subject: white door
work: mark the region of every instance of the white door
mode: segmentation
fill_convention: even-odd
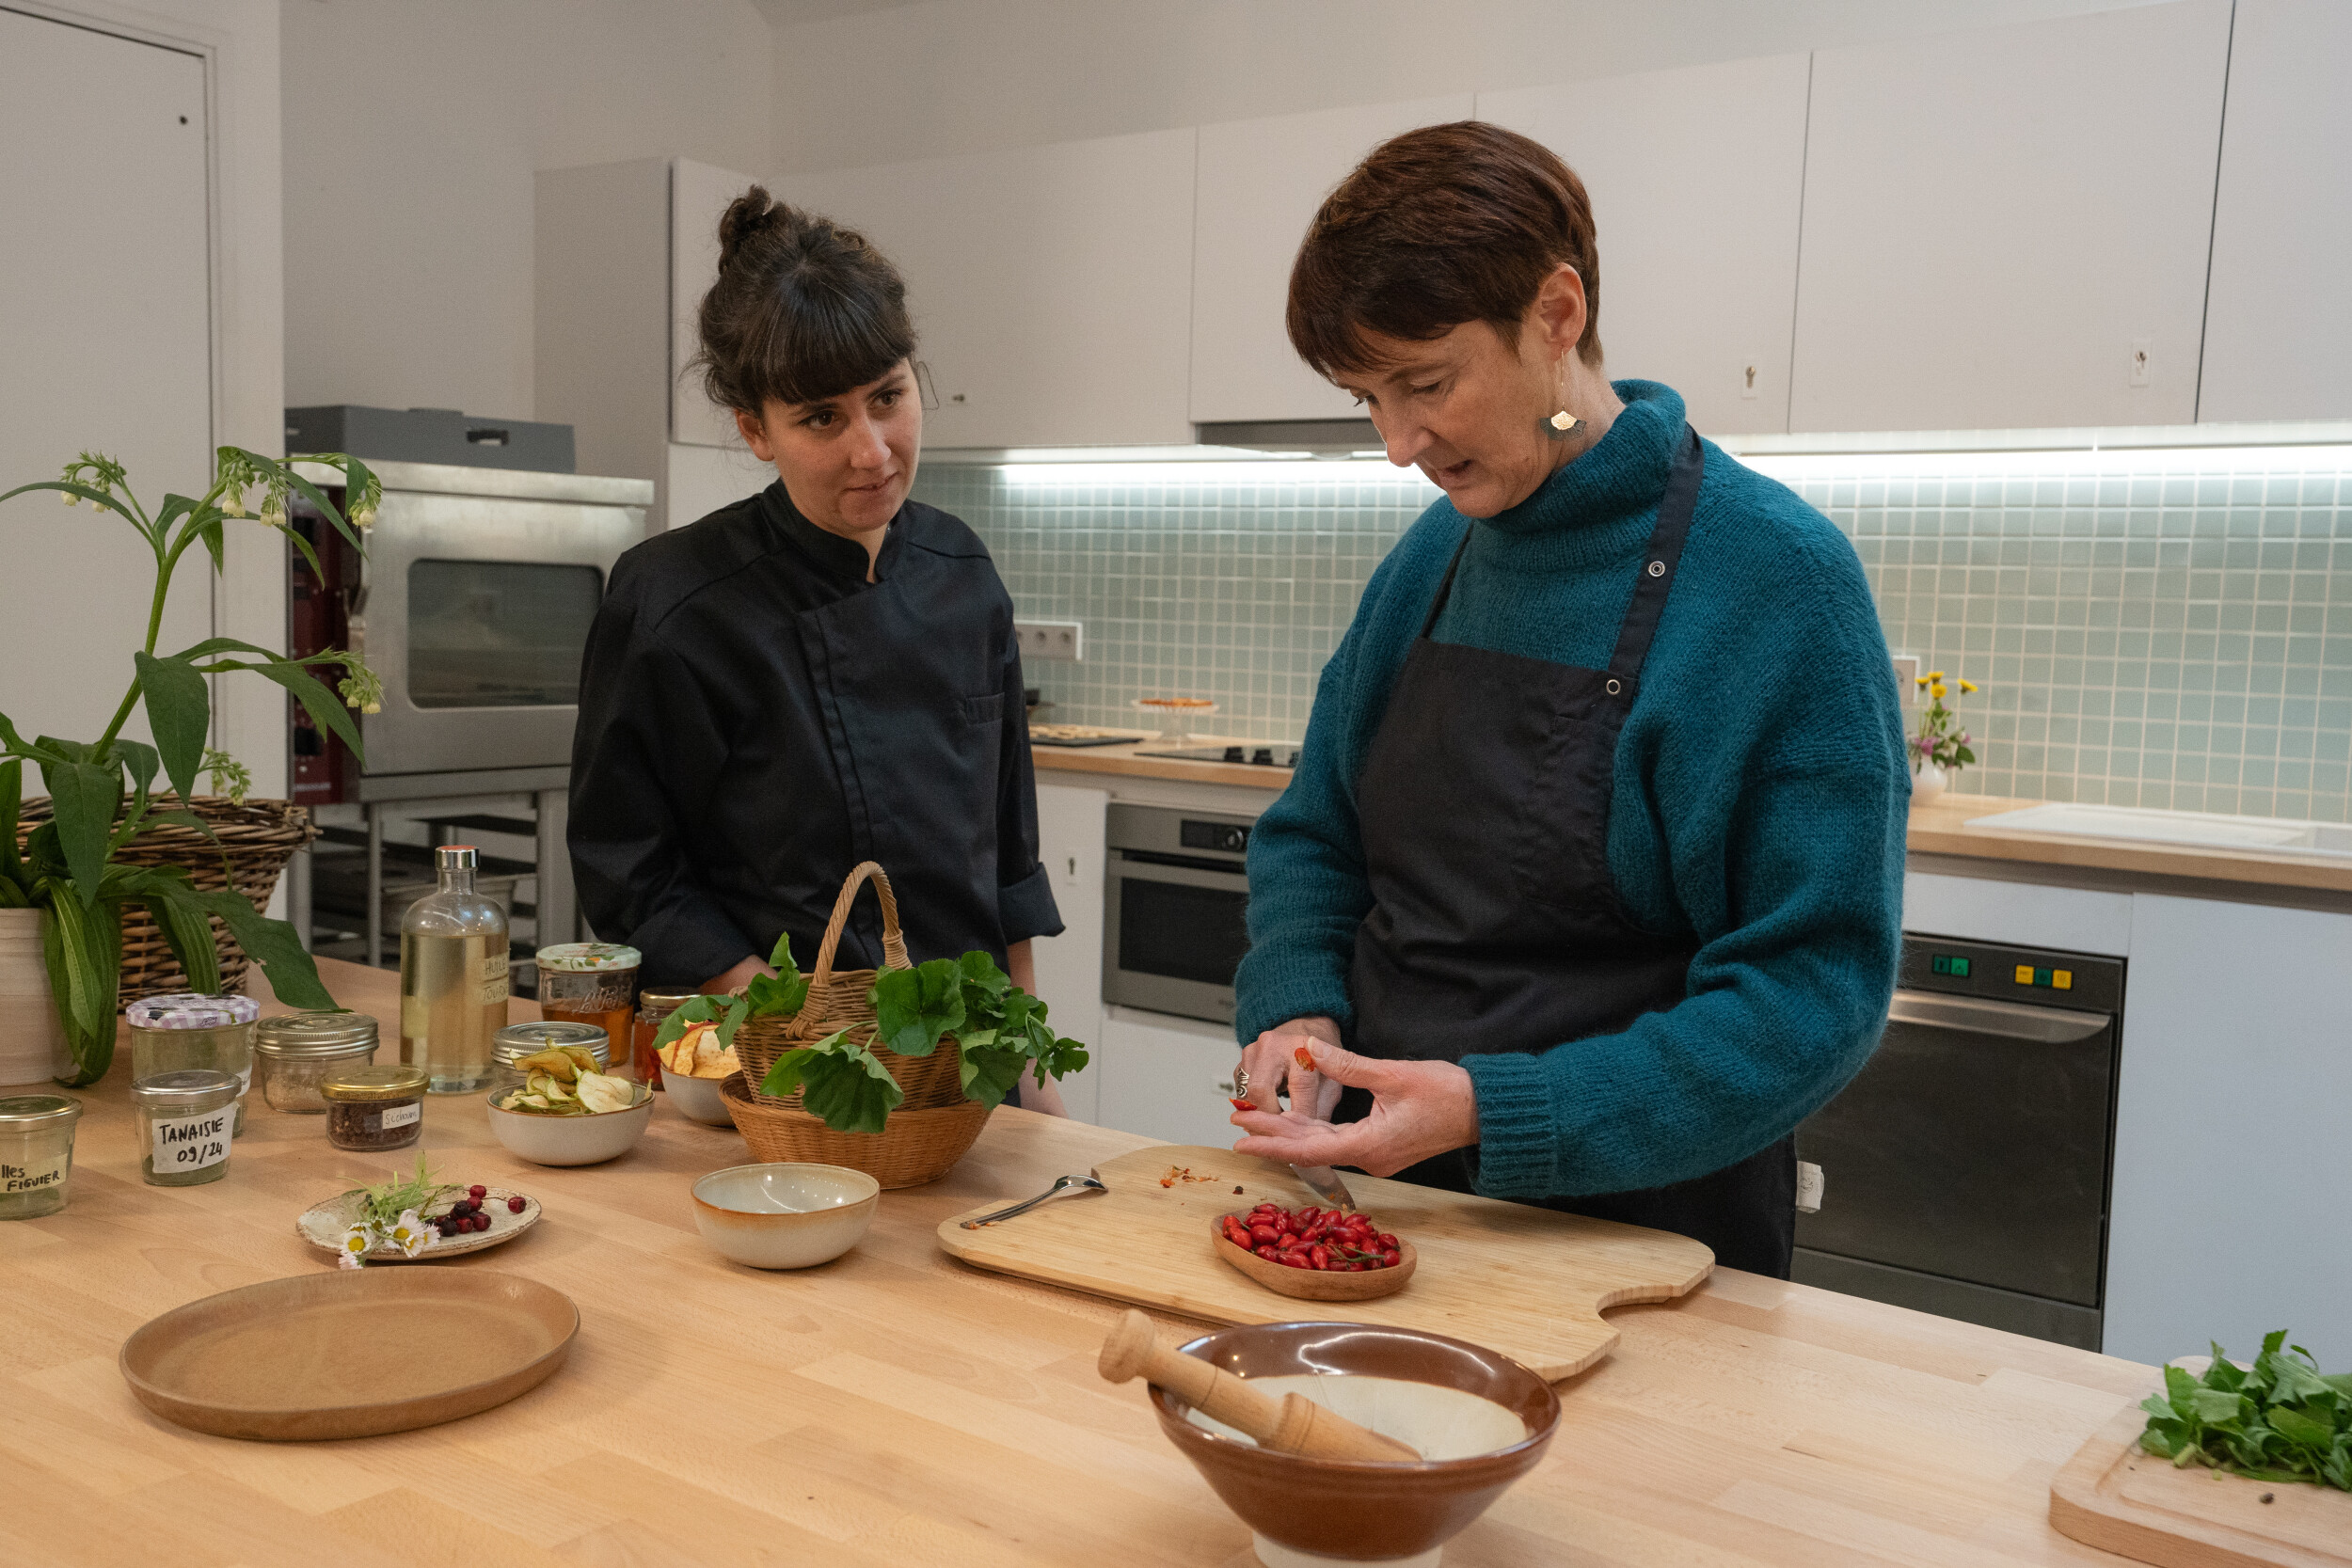
[[[1818,52],[1814,57],[1789,428],[1798,432],[2160,424],[2192,420],[2230,17],[2229,0],[2186,0],[2043,22]]]
[[[1200,182],[1191,274],[1191,419],[1197,422],[1365,418],[1351,399],[1306,368],[1290,346],[1283,323],[1291,269],[1309,223],[1329,191],[1377,144],[1406,130],[1470,118],[1472,99],[1460,95],[1203,126],[1200,132]]]
[[[860,230],[898,264],[941,404],[926,417],[926,446],[942,448],[1170,443],[1190,440],[1185,405],[1195,132],[1184,129],[778,179],[778,194]]]
[[[1599,265],[1597,325],[1610,374],[1665,382],[1684,396],[1692,423],[1703,434],[1778,432],[1788,429],[1789,353],[1796,297],[1800,218],[1804,197],[1808,56],[1797,54],[1478,96],[1478,117],[1529,135],[1559,153],[1584,183],[1596,216]]]
[[[2344,301],[2346,257],[2352,257],[2352,95],[2344,79],[2352,59],[2352,7],[2340,0],[2238,0],[2232,40],[2198,419],[2201,421],[2352,419],[2352,311]]]
[[[0,491],[56,476],[84,448],[118,459],[151,514],[168,493],[201,496],[212,471],[208,198],[204,64],[198,56],[0,9]],[[151,552],[120,516],[65,509],[54,494],[24,496],[0,505],[0,537],[8,561],[0,623],[0,705],[24,735],[95,741],[133,677],[132,651],[144,642],[154,569]],[[173,653],[211,634],[211,566],[200,548],[182,561],[156,647]],[[124,733],[148,739],[144,711],[134,715]]]
[[[1229,1148],[1244,1134],[1230,1122],[1232,1074],[1240,1059],[1240,1050],[1228,1027],[1118,1006],[1105,1007],[1099,1062],[1099,1124],[1170,1142]]]
[[[1039,995],[1049,1005],[1049,1020],[1062,1036],[1081,1040],[1094,1053],[1087,1071],[1061,1081],[1065,1104],[1074,1118],[1099,1120],[1099,1066],[1103,1049],[1102,974],[1104,865],[1107,791],[1100,788],[1041,784],[1036,786],[1041,854],[1064,927],[1061,936],[1035,939],[1032,948]]]

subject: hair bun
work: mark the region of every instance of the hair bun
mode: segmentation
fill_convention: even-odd
[[[717,224],[721,251],[718,266],[723,273],[731,266],[742,246],[789,215],[789,209],[771,197],[764,187],[755,184],[744,194],[731,201]]]

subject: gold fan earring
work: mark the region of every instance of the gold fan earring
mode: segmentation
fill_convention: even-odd
[[[1539,428],[1547,439],[1556,442],[1570,439],[1585,428],[1585,421],[1572,414],[1565,405],[1565,360],[1563,360],[1561,380],[1556,388],[1562,406],[1553,414],[1539,422]]]

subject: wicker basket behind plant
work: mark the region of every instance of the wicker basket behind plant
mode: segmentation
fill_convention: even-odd
[[[877,1020],[869,996],[877,970],[835,972],[832,965],[857,891],[870,878],[881,902],[883,918],[883,963],[890,969],[911,969],[888,878],[877,863],[860,863],[846,879],[828,922],[803,1007],[789,1019],[773,1017],[745,1022],[733,1037],[742,1072],[723,1084],[728,1108],[753,1152],[764,1161],[835,1164],[865,1171],[891,1188],[923,1184],[946,1173],[969,1149],[993,1109],[962,1095],[959,1050],[950,1036],[928,1057],[907,1057],[876,1043]],[[906,1097],[878,1134],[835,1132],[803,1108],[801,1091],[780,1098],[757,1089],[781,1053],[844,1029],[882,1062]]]
[[[216,845],[193,829],[173,823],[148,829],[115,855],[117,861],[143,866],[185,866],[198,889],[215,890],[232,886],[259,910],[265,910],[291,854],[319,835],[306,809],[284,800],[249,800],[240,804],[224,796],[199,796],[187,802],[187,808],[210,826],[219,841]],[[118,1009],[141,996],[188,990],[188,977],[143,905],[124,906]],[[217,917],[211,921],[221,971],[221,991],[239,991],[251,962]],[[50,801],[43,796],[24,801],[18,831],[20,846],[51,816]],[[151,799],[154,811],[180,809],[182,802],[175,794],[159,794]]]

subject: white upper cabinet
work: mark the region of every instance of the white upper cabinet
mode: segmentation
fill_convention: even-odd
[[[1797,54],[1558,86],[1479,94],[1478,117],[1527,135],[1557,152],[1581,178],[1592,202],[1599,247],[1598,328],[1611,375],[1662,381],[1683,393],[1692,424],[1705,434],[1779,432],[1788,429],[1790,345],[1796,301],[1800,218],[1804,184],[1808,56]]]
[[[1291,269],[1308,224],[1328,192],[1377,144],[1409,128],[1470,119],[1473,100],[1461,95],[1204,126],[1200,129],[1200,185],[1191,262],[1190,418],[1200,422],[1363,418],[1353,400],[1307,369],[1290,347],[1283,319]]]
[[[2352,94],[2343,80],[2352,60],[2352,7],[2340,0],[2240,0],[2236,8],[2213,240],[2212,267],[2198,419],[2210,421],[2352,418],[2352,309],[2343,301],[2346,258],[2352,255]]]
[[[1820,52],[1814,56],[1789,427],[1800,432],[2184,423],[2193,419],[2230,18],[2230,0],[2186,0],[2058,20]]]
[[[1185,406],[1187,317],[1196,132],[1185,129],[783,178],[772,186],[787,200],[812,208],[864,232],[899,265],[940,406],[926,416],[926,446],[948,448],[1169,443],[1190,440]]]
[[[720,247],[716,226],[729,204],[755,183],[754,177],[680,158],[673,161],[670,195],[670,421],[672,441],[701,446],[740,446],[740,439],[731,414],[713,405],[704,392],[699,376],[687,374],[687,367],[699,346],[698,315],[701,301],[716,279]]]

